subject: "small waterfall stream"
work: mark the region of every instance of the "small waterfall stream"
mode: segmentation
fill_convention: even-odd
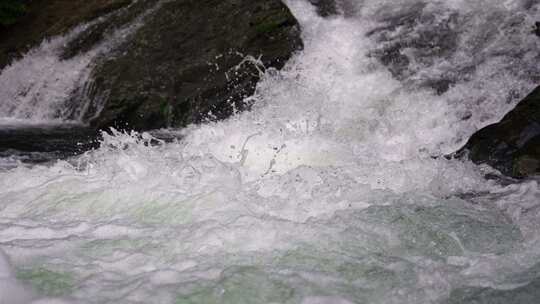
[[[91,30],[93,26],[106,22],[114,13],[101,17],[90,23],[79,26],[64,36],[47,39],[39,46],[33,49],[21,59],[14,62],[2,70],[0,76],[0,124],[17,125],[80,123],[84,124],[88,119],[99,114],[103,99],[98,96],[89,96],[93,82],[91,75],[95,62],[101,56],[106,56],[141,26],[144,19],[159,7],[160,1],[154,6],[148,9],[128,24],[118,26],[112,33],[105,35],[104,39],[92,47],[79,54],[75,53],[68,58],[64,58],[64,54],[68,45],[86,31]],[[122,10],[127,11],[141,1],[136,1]],[[92,113],[88,113],[91,108],[95,108]]]

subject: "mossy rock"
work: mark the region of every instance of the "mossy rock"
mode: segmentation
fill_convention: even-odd
[[[122,45],[110,56],[97,64],[93,74],[98,94],[107,97],[105,105],[98,118],[92,118],[94,113],[86,117],[95,128],[106,128],[110,126],[126,129],[145,130],[166,127],[181,127],[194,123],[227,118],[237,111],[248,109],[250,105],[243,100],[253,94],[260,75],[254,63],[243,61],[247,55],[259,58],[265,67],[281,69],[294,52],[302,48],[299,25],[286,6],[280,0],[263,0],[254,2],[249,0],[209,0],[193,1],[185,0],[166,2],[143,21],[143,25]]]

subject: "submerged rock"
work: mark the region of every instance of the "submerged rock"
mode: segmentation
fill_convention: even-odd
[[[247,0],[208,0],[202,1],[180,0],[166,2],[144,20],[142,26],[110,56],[98,63],[93,74],[94,84],[91,98],[96,102],[86,116],[93,126],[100,128],[111,126],[141,130],[173,126],[182,126],[207,120],[226,118],[236,111],[250,107],[242,101],[253,93],[262,68],[281,68],[294,52],[302,47],[298,24],[286,6],[278,0],[251,1]],[[256,60],[246,60],[249,56]],[[101,113],[94,119],[96,112]]]
[[[12,158],[24,163],[43,163],[68,158],[98,147],[100,134],[95,130],[82,126],[65,124],[67,125],[54,125],[17,126],[9,126],[3,125],[0,129],[0,158]],[[3,168],[0,160],[0,170]]]
[[[485,163],[497,169],[506,175],[519,178],[540,174],[540,85],[517,105],[515,109],[510,112],[499,122],[486,127],[480,130],[473,135],[464,147],[456,154],[461,155],[467,154],[472,161],[479,164]]]
[[[31,125],[27,126],[13,125],[2,125],[0,128],[0,171],[6,168],[5,160],[10,158],[15,168],[19,162],[29,164],[55,162],[60,159],[67,159],[81,154],[87,151],[98,148],[102,145],[103,136],[103,132],[83,125],[71,124],[62,124],[60,125]],[[163,130],[154,130],[147,133],[154,139],[147,141],[151,145],[159,145],[162,143],[169,143],[181,139],[181,134],[174,132],[170,132]],[[115,134],[117,130],[108,130],[107,134]]]
[[[309,2],[317,8],[317,13],[322,16],[325,17],[335,15],[339,14],[338,13],[338,6],[335,0],[308,0]]]
[[[463,303],[486,304],[525,304],[536,303],[540,297],[540,278],[536,278],[526,285],[512,289],[503,289],[499,290],[487,287],[484,288],[480,287],[465,287],[454,290],[451,292],[449,298],[443,304],[459,304]]]
[[[323,17],[330,17],[338,15],[345,17],[350,17],[355,16],[358,11],[357,7],[362,4],[357,1],[353,0],[307,0],[315,7],[318,14]]]

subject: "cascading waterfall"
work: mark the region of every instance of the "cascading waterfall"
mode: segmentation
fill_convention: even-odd
[[[472,1],[349,1],[347,15],[322,19],[305,0],[286,0],[302,27],[305,49],[294,57],[281,72],[268,69],[256,89],[254,109],[224,121],[168,131],[182,134],[183,140],[150,146],[150,134],[122,133],[105,134],[101,148],[49,166],[21,166],[0,172],[0,247],[6,254],[0,256],[0,303],[253,303],[470,303],[493,303],[494,299],[507,299],[507,303],[538,299],[540,276],[540,191],[537,179],[505,184],[483,178],[494,169],[442,156],[459,148],[475,130],[502,117],[538,81],[540,41],[527,26],[540,18],[540,5],[533,1],[476,0]],[[410,23],[410,13],[422,16]],[[388,53],[395,57],[383,65]],[[0,88],[7,81],[0,75]]]
[[[104,16],[88,24],[79,26],[66,35],[43,41],[41,45],[31,51],[23,58],[14,62],[0,72],[0,123],[4,125],[41,124],[84,123],[83,119],[86,115],[92,101],[87,94],[87,88],[92,86],[91,72],[96,59],[107,54],[139,28],[144,18],[157,8],[158,4],[139,16],[132,22],[119,28],[112,34],[106,36],[104,40],[85,52],[69,58],[63,58],[62,53],[67,44],[90,27],[107,19],[110,16]],[[96,109],[94,115],[99,114],[100,106],[99,102],[94,101]],[[130,6],[136,5],[138,1],[134,1]]]

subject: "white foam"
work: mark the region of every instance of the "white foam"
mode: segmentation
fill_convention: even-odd
[[[27,303],[31,298],[31,296],[28,289],[24,287],[17,282],[14,276],[14,274],[9,263],[6,255],[0,250],[0,304],[19,304]]]

